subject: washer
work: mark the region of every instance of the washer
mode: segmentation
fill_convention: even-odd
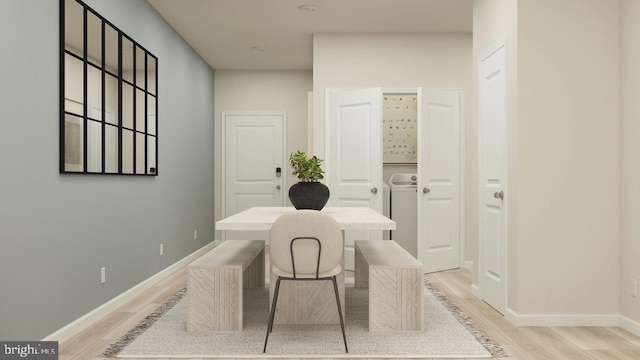
[[[391,232],[391,239],[395,241],[416,258],[417,256],[417,175],[410,173],[394,173],[390,178],[390,201],[391,207],[390,211],[391,219],[396,222],[396,230]]]
[[[389,185],[385,183],[384,185],[383,183],[383,215],[388,218],[391,218],[390,211],[390,189]],[[390,235],[391,231],[389,230],[383,230],[383,240],[391,240]]]

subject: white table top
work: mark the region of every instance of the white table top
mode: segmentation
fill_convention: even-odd
[[[340,226],[342,230],[396,230],[396,223],[392,220],[372,209],[367,207],[326,207],[321,211],[334,217]],[[279,216],[285,212],[296,210],[292,207],[254,207],[215,222],[215,230],[270,230],[272,225]]]

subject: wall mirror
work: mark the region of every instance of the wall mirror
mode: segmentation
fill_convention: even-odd
[[[158,176],[157,102],[157,71],[158,59],[143,47],[81,1],[77,0],[60,0],[60,94],[60,173],[141,175]]]

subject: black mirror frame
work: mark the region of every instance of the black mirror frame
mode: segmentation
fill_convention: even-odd
[[[64,174],[130,175],[143,176],[158,176],[158,58],[95,11],[80,0],[60,0],[60,132],[59,136],[60,146],[60,156],[59,173]],[[65,63],[68,55],[82,62],[83,68],[83,100],[75,105],[83,108],[82,114],[68,111],[65,107],[67,103],[65,79]],[[81,56],[67,49],[65,31],[66,17],[65,2],[73,1],[83,7],[83,47]],[[101,71],[101,113],[100,119],[88,117],[88,68]],[[88,124],[95,128],[101,129],[101,161],[99,165],[101,171],[94,170],[88,171]],[[99,62],[88,57],[88,31],[87,20],[89,13],[101,22],[101,54]],[[118,65],[117,74],[107,69],[106,62],[105,38],[108,26],[118,34]],[[110,123],[106,116],[105,96],[106,78],[109,74],[117,83],[117,121]],[[117,132],[117,145],[116,169],[106,169],[105,136],[107,125],[111,133]],[[131,99],[133,123],[129,129],[123,125],[123,83],[133,87],[133,95]],[[123,78],[123,43],[125,39],[133,44],[133,77],[131,81]],[[77,168],[69,169],[65,153],[68,137],[70,142],[79,148]],[[123,168],[123,131],[132,139],[131,154],[131,170]],[[75,140],[66,132],[67,116],[77,121],[79,131]],[[143,85],[137,78],[136,71],[144,71]],[[136,103],[139,92],[145,97],[142,104]],[[142,62],[135,57],[138,52],[144,55]],[[154,79],[150,79],[149,71],[152,66]],[[138,114],[143,114],[143,122],[139,123]],[[155,107],[153,115],[150,111],[149,106]],[[154,152],[150,161],[150,147]],[[149,87],[153,81],[153,94]],[[140,163],[141,155],[145,166]],[[138,144],[140,140],[144,141],[144,145]],[[143,146],[144,154],[139,153]],[[149,123],[151,115],[153,122]]]

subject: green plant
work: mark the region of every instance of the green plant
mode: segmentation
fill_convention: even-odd
[[[298,151],[290,154],[289,162],[293,170],[291,175],[296,175],[301,182],[316,182],[324,178],[323,174],[324,172],[320,166],[322,164],[323,160],[315,156],[315,155],[309,158],[305,152]]]

